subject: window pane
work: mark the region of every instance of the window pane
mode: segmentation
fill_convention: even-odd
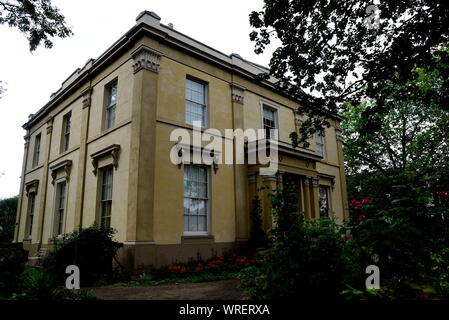
[[[189,231],[189,216],[184,216],[184,231]]]
[[[189,216],[189,230],[187,231],[198,231],[198,217],[196,216]]]
[[[198,231],[204,232],[207,231],[207,223],[206,225],[207,220],[206,216],[198,216]]]
[[[198,214],[201,215],[205,215],[207,214],[206,201],[204,200],[199,200],[198,203]]]

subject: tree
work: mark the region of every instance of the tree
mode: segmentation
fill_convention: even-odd
[[[378,101],[373,99],[368,100],[356,106],[349,106],[348,111],[342,114],[346,118],[342,124],[343,134],[345,141],[344,147],[347,173],[351,175],[364,171],[385,173],[390,170],[401,172],[408,170],[416,171],[420,176],[429,175],[441,175],[446,169],[449,162],[449,111],[444,110],[425,97],[436,95],[443,81],[437,70],[427,71],[417,67],[414,72],[417,78],[408,82],[404,85],[397,84],[397,77],[395,77],[386,85],[385,90],[388,94],[385,98],[385,102],[389,107],[385,113],[377,115],[380,126],[375,133],[359,134],[367,124],[368,120],[364,115],[366,109],[377,107]],[[414,99],[409,99],[408,91],[415,91]]]
[[[0,201],[0,242],[8,242],[12,241],[14,234],[16,214],[17,210],[18,198],[17,196],[1,200]]]
[[[384,89],[393,76],[398,85],[403,85],[416,78],[416,74],[411,71],[417,66],[433,70],[438,68],[443,80],[438,94],[430,97],[437,106],[447,110],[449,99],[449,69],[447,63],[439,64],[434,57],[440,56],[447,61],[448,57],[441,48],[441,44],[447,42],[449,34],[449,6],[446,1],[438,0],[382,1],[375,5],[370,1],[358,0],[345,2],[318,0],[307,1],[295,0],[265,0],[263,11],[250,13],[250,24],[254,29],[250,35],[250,39],[255,42],[255,53],[262,53],[273,38],[279,39],[282,45],[274,51],[270,64],[270,74],[278,79],[277,87],[300,102],[299,113],[308,115],[309,119],[305,122],[300,130],[300,137],[292,136],[293,143],[303,143],[312,134],[330,124],[325,119],[326,114],[338,112],[348,104],[356,105],[364,98],[376,99],[376,104],[367,105],[363,113],[368,120],[360,134],[376,132],[380,128],[378,114],[387,113],[390,107],[384,102],[389,93]],[[412,97],[415,93],[411,91],[406,93]]]
[[[65,38],[73,34],[71,29],[66,26],[64,15],[60,14],[58,8],[52,5],[51,0],[7,0],[5,1],[0,1],[0,24],[7,24],[11,27],[19,29],[27,38],[29,42],[30,51],[34,51],[42,42],[46,48],[51,48],[53,45],[51,38],[56,37]]]

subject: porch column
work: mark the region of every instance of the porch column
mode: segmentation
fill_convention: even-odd
[[[312,184],[312,188],[310,189],[311,193],[311,199],[312,217],[314,218],[318,218],[320,217],[319,204],[319,178],[317,177],[312,177],[311,180]]]
[[[348,204],[347,189],[345,172],[343,162],[344,164],[343,147],[342,149],[343,143],[343,139],[341,130],[339,127],[338,121],[335,130],[336,133],[337,147],[338,163],[340,164],[339,169],[339,174],[341,190],[341,199],[343,206],[343,218],[344,222],[349,222],[349,211]]]
[[[302,189],[303,209],[305,218],[308,219],[312,217],[311,213],[310,198],[310,181],[309,177],[306,176],[301,178],[302,186],[301,191]]]

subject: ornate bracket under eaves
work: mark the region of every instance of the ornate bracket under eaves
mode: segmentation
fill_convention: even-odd
[[[26,195],[28,197],[30,193],[37,193],[38,190],[39,180],[33,180],[29,182],[28,181],[25,185],[25,189]]]
[[[60,170],[64,170],[63,171],[64,176],[67,181],[70,179],[70,175],[72,166],[72,161],[70,160],[65,160],[63,161],[58,163],[50,167],[51,172],[52,182],[51,182],[54,186],[57,175]]]
[[[120,145],[115,144],[101,150],[91,154],[92,164],[94,168],[92,172],[96,175],[97,175],[98,169],[98,163],[101,158],[111,157],[112,159],[112,163],[115,169],[117,169],[118,165],[120,149]]]

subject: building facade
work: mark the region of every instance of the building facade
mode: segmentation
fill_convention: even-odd
[[[273,189],[286,178],[297,183],[298,205],[308,218],[329,216],[341,224],[348,216],[339,116],[328,116],[332,126],[310,140],[310,148],[292,148],[289,133],[299,129],[302,119],[294,114],[299,103],[275,90],[272,80],[254,82],[256,75],[267,70],[234,54],[225,55],[162,24],[155,13],[146,11],[139,14],[133,27],[96,60],[91,59],[69,77],[46,105],[28,119],[24,127],[26,133],[21,186],[14,241],[23,242],[32,260],[65,234],[81,226],[86,227],[96,223],[116,228],[116,240],[124,244],[118,255],[122,263],[133,269],[158,266],[199,256],[206,258],[213,254],[220,254],[249,239],[250,230],[250,213],[252,200],[258,193],[262,202],[263,228],[267,229],[273,224],[266,190],[258,191],[258,187],[267,186]],[[172,163],[170,154],[177,142],[169,139],[175,129],[193,131],[193,122],[198,120],[203,130],[213,128],[223,132],[227,129],[279,129],[278,171],[272,175],[260,175],[261,163],[232,165],[219,163],[206,164]],[[195,152],[181,147],[180,152]]]

